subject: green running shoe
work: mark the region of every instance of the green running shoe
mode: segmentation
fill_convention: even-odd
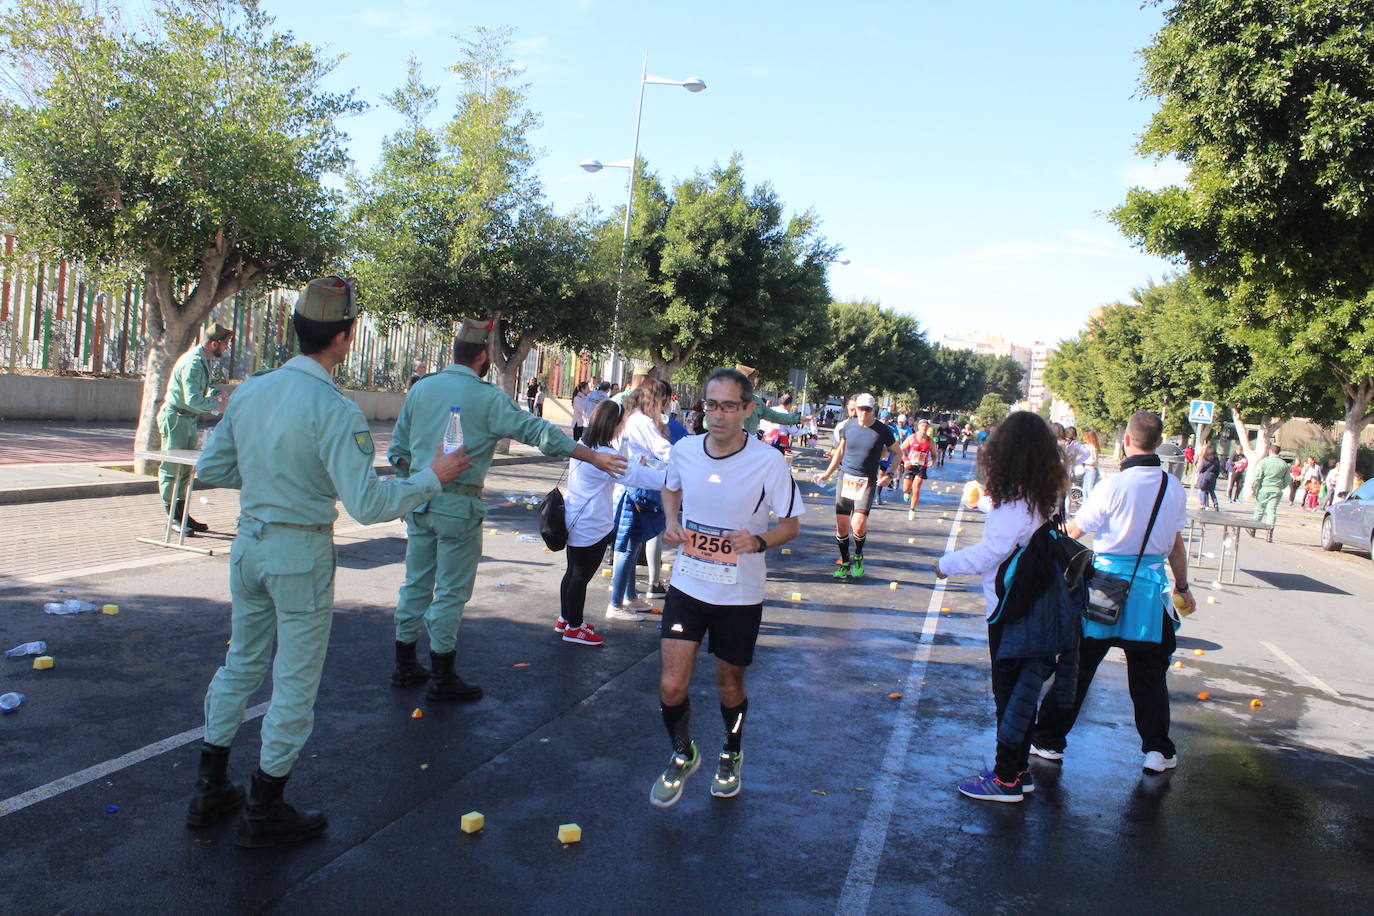
[[[700,757],[694,741],[691,746],[691,754],[690,758],[674,753],[662,774],[656,781],[651,790],[650,803],[658,807],[668,807],[676,803],[682,795],[685,780],[697,770],[700,764]]]
[[[715,797],[722,798],[731,798],[739,794],[741,786],[742,751],[735,752],[721,751],[717,768],[711,783],[710,794]]]
[[[865,571],[863,557],[856,556],[851,562],[850,567],[850,576],[853,578],[859,578],[863,576]]]
[[[841,580],[846,579],[850,573],[850,564],[842,561],[833,573],[834,578]]]

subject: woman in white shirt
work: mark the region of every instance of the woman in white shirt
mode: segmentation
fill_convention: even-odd
[[[1086,430],[1078,448],[1078,467],[1080,470],[1084,500],[1089,496],[1099,480],[1099,461],[1100,443],[1097,433],[1092,430]]]
[[[934,565],[936,577],[981,573],[987,618],[991,618],[998,605],[996,585],[999,567],[1018,549],[1024,546],[1058,507],[1068,485],[1068,475],[1055,434],[1042,418],[1029,411],[1013,412],[998,425],[976,454],[982,477],[986,479],[986,495],[979,507],[988,512],[981,540],[972,546],[943,555]],[[961,794],[975,799],[1003,802],[1019,802],[1034,789],[1028,766],[1031,733],[1028,729],[1018,745],[997,742],[995,768],[958,787]],[[990,623],[988,637],[992,659],[991,674],[997,721],[1000,728],[1010,697],[1029,659],[1016,658],[996,659],[1002,632],[1001,623]]]
[[[617,492],[615,515],[615,559],[610,602],[606,611],[606,619],[633,621],[641,619],[640,611],[652,610],[652,605],[638,596],[636,584],[636,567],[639,547],[659,537],[666,526],[659,491],[622,487]],[[664,380],[647,378],[624,399],[625,417],[619,443],[621,452],[633,463],[645,463],[658,467],[668,460],[671,448],[662,416],[667,410],[672,390]],[[655,585],[661,569],[661,551],[648,551],[650,585]],[[665,588],[656,593],[659,598],[667,594]]]
[[[624,476],[617,479],[587,462],[569,458],[568,493],[565,500],[568,531],[567,566],[560,588],[561,610],[555,628],[564,641],[586,645],[600,645],[605,639],[584,621],[584,606],[587,586],[599,567],[614,536],[613,490],[618,483],[630,487],[663,488],[665,472],[632,460]],[[620,453],[612,444],[620,435],[625,421],[621,405],[607,399],[592,412],[582,443],[590,449],[610,453]]]
[[[587,422],[588,410],[589,382],[584,380],[579,382],[575,388],[572,400],[572,433],[574,441],[581,441]]]

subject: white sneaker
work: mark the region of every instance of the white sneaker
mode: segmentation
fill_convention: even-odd
[[[1157,751],[1150,751],[1145,756],[1142,766],[1144,771],[1152,773],[1162,773],[1176,767],[1178,762],[1176,755],[1167,757]]]
[[[1031,745],[1029,751],[1031,755],[1047,760],[1056,761],[1061,761],[1064,756],[1064,752],[1046,749]]]
[[[642,619],[642,615],[632,610],[624,609],[613,604],[609,604],[605,612],[605,618],[609,620],[630,621],[638,621]]]
[[[642,596],[636,596],[635,598],[627,599],[622,606],[626,610],[638,612],[653,610],[653,605],[647,599]]]

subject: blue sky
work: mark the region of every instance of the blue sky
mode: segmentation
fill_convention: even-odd
[[[503,4],[423,0],[263,0],[283,28],[345,57],[332,79],[372,102],[403,79],[407,55],[417,54],[429,81],[445,87],[436,120],[451,113],[457,84],[446,68],[457,56],[456,34],[469,34],[473,25],[514,25],[515,51],[544,124],[534,139],[544,154],[538,167],[548,196],[561,211],[593,200],[606,211],[624,201],[624,170],[585,174],[576,164],[588,156],[610,161],[630,156],[641,61],[648,52],[650,73],[675,79],[701,76],[710,88],[694,95],[673,86],[647,87],[640,152],[667,182],[742,152],[750,183],[770,182],[792,210],[814,207],[829,238],[843,246],[851,264],[832,268],[829,281],[835,298],[867,297],[915,315],[932,336],[981,331],[1051,341],[1076,334],[1091,307],[1118,300],[1170,266],[1132,250],[1104,217],[1133,183],[1155,185],[1179,178],[1178,166],[1156,167],[1134,156],[1133,145],[1155,105],[1136,96],[1138,54],[1162,22],[1160,9],[1130,0],[1077,0],[1037,3],[996,0],[819,3],[698,0],[671,4],[601,0],[509,0]],[[374,163],[381,138],[400,125],[394,114],[379,106],[347,123],[353,156],[364,169]]]

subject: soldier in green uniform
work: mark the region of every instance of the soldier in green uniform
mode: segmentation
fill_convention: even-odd
[[[227,393],[217,393],[211,386],[211,360],[219,360],[228,349],[233,336],[233,331],[215,322],[205,333],[202,343],[183,354],[174,365],[157,419],[163,450],[193,450],[197,444],[197,422],[200,415],[223,411],[227,398]],[[190,477],[185,474],[175,494],[177,466],[165,462],[159,466],[159,490],[164,504],[175,519],[174,530],[179,530],[183,516],[185,498]],[[186,521],[187,533],[208,530],[208,526],[187,516]]]
[[[1256,503],[1253,516],[1254,520],[1271,526],[1275,524],[1279,504],[1282,493],[1289,486],[1291,479],[1289,464],[1279,457],[1280,447],[1276,445],[1271,445],[1266,456],[1255,468],[1251,490],[1256,499]]]
[[[240,515],[230,563],[231,645],[204,698],[206,724],[197,785],[186,817],[191,827],[219,821],[243,804],[244,791],[227,779],[228,755],[248,700],[272,666],[273,693],[261,730],[261,754],[236,842],[241,846],[260,847],[306,840],[322,833],[327,823],[320,811],[299,812],[281,799],[286,780],[313,726],[314,706],[330,634],[336,560],[332,532],[338,499],[357,521],[370,524],[400,517],[436,495],[470,465],[465,451],[437,455],[408,480],[380,480],[373,469],[374,447],[363,412],[336,388],[330,372],[347,357],[357,312],[351,285],[336,276],[310,282],[297,299],[293,321],[302,353],[279,369],[249,379],[234,396],[197,465],[199,476],[211,484],[240,489]]]
[[[474,700],[483,696],[480,687],[466,682],[455,672],[456,640],[465,604],[470,598],[482,544],[483,504],[482,489],[495,447],[504,437],[538,447],[546,455],[578,458],[614,475],[622,474],[627,462],[620,456],[588,450],[548,421],[520,409],[505,392],[483,380],[490,366],[488,343],[491,321],[465,321],[454,343],[453,364],[418,381],[410,390],[394,429],[388,458],[402,476],[422,474],[442,441],[452,407],[460,408],[463,439],[472,464],[455,483],[446,484],[441,495],[418,507],[407,518],[406,578],[400,590],[395,617],[395,669],[391,681],[398,688],[428,682],[427,697],[432,700]],[[417,662],[416,646],[422,627],[429,632],[431,669]]]

